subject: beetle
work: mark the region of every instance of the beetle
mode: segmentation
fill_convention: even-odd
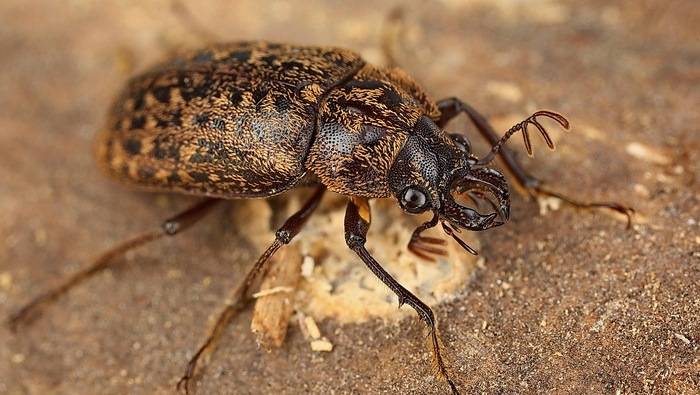
[[[575,206],[585,208],[604,207],[630,215],[630,209],[615,203],[584,203],[544,188],[541,181],[527,173],[503,143],[520,131],[528,154],[533,154],[528,127],[534,127],[552,150],[555,145],[540,120],[549,117],[567,130],[570,126],[565,117],[552,111],[537,111],[499,137],[483,116],[460,99],[450,98],[435,102],[408,74],[398,68],[376,67],[364,61],[357,53],[345,49],[260,42],[244,42],[216,45],[178,55],[131,79],[113,104],[105,128],[99,133],[97,155],[99,166],[112,177],[142,188],[201,196],[206,199],[165,221],[159,229],[149,231],[120,243],[97,258],[93,264],[23,307],[8,321],[13,328],[32,319],[39,310],[82,281],[112,264],[116,257],[132,248],[188,229],[222,200],[271,197],[301,186],[315,189],[304,205],[277,230],[274,241],[258,259],[236,291],[234,300],[225,306],[211,332],[189,362],[178,387],[187,392],[202,354],[213,351],[213,345],[231,318],[246,305],[253,281],[266,271],[269,260],[281,246],[290,243],[319,204],[326,189],[349,197],[344,221],[346,243],[381,281],[397,294],[399,303],[411,306],[428,326],[437,375],[445,380],[453,393],[459,393],[443,359],[435,318],[431,308],[396,281],[364,247],[371,220],[369,199],[393,197],[408,214],[432,213],[431,219],[414,230],[407,249],[425,260],[444,253],[444,239],[422,236],[423,231],[441,224],[443,231],[471,254],[478,253],[457,236],[462,230],[479,231],[503,225],[510,217],[510,191],[503,173],[489,165],[498,154],[519,184],[532,194],[555,196]],[[479,159],[465,135],[444,132],[447,122],[462,113],[468,116],[493,149]],[[491,205],[487,212],[480,211],[482,201]]]

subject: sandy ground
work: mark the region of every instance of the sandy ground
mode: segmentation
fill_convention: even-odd
[[[485,113],[500,130],[534,109],[546,106],[569,115],[574,131],[557,137],[560,149],[550,154],[538,142],[535,160],[525,159],[527,167],[561,191],[581,197],[617,201],[634,206],[641,215],[632,231],[615,217],[564,208],[541,216],[536,203],[516,196],[511,224],[479,235],[486,263],[478,267],[455,300],[435,307],[458,386],[466,393],[699,393],[700,379],[700,64],[700,7],[696,1],[534,2],[451,1],[406,3],[400,63],[420,80],[434,97],[460,96]],[[169,1],[39,1],[5,0],[0,3],[0,316],[5,316],[116,241],[154,225],[191,202],[190,198],[134,192],[109,181],[95,168],[90,146],[110,101],[129,75],[153,63],[175,48],[202,43],[202,34],[172,11]],[[231,216],[249,214],[246,203],[226,206],[192,231],[127,254],[125,264],[98,276],[65,297],[32,326],[15,335],[0,328],[0,394],[139,394],[170,393],[214,311],[257,253],[247,241],[246,230],[232,225]],[[430,374],[429,356],[423,344],[423,326],[412,317],[393,323],[340,324],[330,319],[318,324],[335,347],[331,353],[315,353],[294,325],[283,348],[269,353],[258,349],[249,331],[250,310],[232,324],[196,387],[199,394],[298,393],[446,393]],[[197,4],[190,2],[191,16],[223,40],[260,39],[343,46],[358,50],[371,61],[380,62],[381,24],[395,4],[372,1],[299,3],[244,1]],[[451,129],[469,128],[462,120],[451,125]]]

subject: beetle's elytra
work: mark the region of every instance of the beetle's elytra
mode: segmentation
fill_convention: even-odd
[[[554,145],[537,117],[548,117],[568,129],[566,118],[551,111],[538,111],[499,138],[483,116],[462,101],[453,98],[434,102],[411,77],[398,68],[382,68],[366,63],[358,54],[344,49],[252,42],[216,45],[180,56],[158,65],[130,81],[113,106],[98,142],[98,162],[107,173],[125,182],[155,190],[179,192],[207,197],[202,202],[164,222],[161,228],[129,239],[100,256],[92,265],[66,281],[63,285],[36,298],[11,318],[10,324],[15,327],[79,282],[109,265],[117,256],[134,247],[187,228],[205,215],[214,204],[223,199],[269,197],[299,186],[316,188],[306,204],[277,231],[273,244],[261,255],[237,291],[238,299],[226,306],[212,332],[190,361],[181,382],[186,392],[201,355],[208,351],[230,318],[246,304],[249,289],[272,255],[297,234],[318,205],[326,188],[349,197],[345,222],[346,243],[374,273],[399,296],[399,302],[412,306],[429,327],[436,370],[455,394],[458,389],[444,364],[433,311],[391,277],[364,247],[371,220],[369,198],[395,197],[405,212],[414,214],[430,211],[433,218],[414,231],[408,248],[421,258],[432,259],[431,255],[444,253],[441,239],[421,236],[422,231],[438,225],[469,252],[477,253],[456,235],[463,229],[478,231],[501,225],[509,219],[510,202],[508,186],[502,172],[487,166],[498,153],[520,184],[532,193],[556,196],[578,207],[603,207],[629,214],[629,209],[613,203],[582,203],[544,189],[538,180],[526,173],[503,143],[512,135],[521,130],[528,153],[532,151],[527,126],[534,126],[551,149]],[[481,159],[472,153],[467,137],[443,132],[445,124],[464,112],[494,148]],[[480,202],[490,203],[489,213],[479,212]]]

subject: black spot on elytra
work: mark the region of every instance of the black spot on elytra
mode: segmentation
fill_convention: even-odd
[[[263,87],[257,87],[253,90],[252,94],[253,100],[256,105],[257,110],[259,111],[262,103],[262,101],[268,93],[268,90]]]
[[[401,98],[399,94],[389,88],[385,88],[382,95],[379,100],[383,104],[390,108],[398,106],[401,102]]]
[[[208,96],[213,83],[212,80],[205,78],[201,84],[196,86],[193,90],[192,92],[193,96],[200,98],[203,98]]]
[[[146,120],[144,116],[136,116],[131,119],[130,128],[130,130],[141,129],[144,127]]]
[[[243,96],[243,92],[239,90],[236,89],[231,92],[229,96],[229,100],[230,104],[234,107],[238,106],[242,100]]]
[[[208,181],[208,177],[207,173],[196,171],[191,171],[193,172],[189,172],[190,177],[191,177],[197,182],[206,182]]]
[[[199,114],[194,117],[194,123],[198,126],[206,126],[209,121],[209,114],[205,112]]]
[[[246,62],[250,59],[251,53],[250,49],[245,51],[237,51],[232,53],[229,57],[230,59],[235,60],[241,62]]]
[[[139,154],[141,150],[141,146],[142,146],[140,141],[135,139],[127,139],[122,145],[124,150],[130,155],[135,155]]]
[[[157,159],[163,159],[167,158],[170,159],[179,160],[180,155],[178,146],[173,144],[161,141],[156,140],[154,143],[154,147],[152,152],[154,157]]]
[[[215,118],[211,123],[211,127],[215,129],[223,131],[224,130],[225,130],[226,123],[225,122],[222,118]]]
[[[170,112],[171,117],[170,121],[174,126],[178,126],[178,127],[182,126],[182,112],[180,108],[176,110]]]
[[[199,84],[195,85],[192,77],[188,75],[182,74],[179,77],[180,94],[185,101],[189,101],[195,98],[203,98],[208,96],[213,82],[208,76],[204,75]]]
[[[201,154],[197,152],[196,152],[190,156],[189,161],[191,163],[200,163],[207,162],[211,159],[209,157]]]
[[[136,111],[143,109],[144,105],[144,97],[145,93],[144,92],[140,90],[133,95],[133,110],[138,110]]]
[[[164,103],[168,103],[170,100],[170,87],[166,86],[159,86],[161,87],[157,87],[153,88],[152,93],[153,95],[159,102]]]
[[[160,117],[156,118],[156,126],[159,128],[166,128],[170,127],[177,126],[177,127],[182,126],[182,117],[181,110],[177,109],[179,110],[174,110],[167,113],[164,117]]]
[[[169,120],[162,118],[156,118],[156,127],[162,129],[167,128],[170,124]]]
[[[278,113],[284,113],[288,111],[291,106],[291,104],[287,97],[283,95],[276,95],[275,98],[275,107]]]
[[[192,87],[192,79],[189,75],[182,73],[181,72],[178,76],[178,84],[181,88],[186,89],[191,89]]]

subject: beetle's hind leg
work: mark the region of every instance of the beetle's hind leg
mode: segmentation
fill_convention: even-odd
[[[529,174],[508,147],[502,145],[498,154],[512,174],[515,176],[517,183],[533,197],[544,196],[554,197],[574,207],[584,209],[608,209],[625,215],[627,219],[627,228],[631,227],[634,209],[615,202],[587,202],[576,199],[551,190],[545,187],[543,181]],[[452,119],[461,113],[465,113],[471,120],[483,137],[493,145],[499,144],[500,137],[483,115],[482,115],[471,106],[456,98],[446,98],[437,103],[442,116],[437,120],[437,125],[442,128]]]
[[[214,325],[208,333],[205,340],[194,355],[188,362],[185,373],[177,383],[177,390],[183,389],[185,393],[189,394],[189,384],[196,373],[198,363],[202,356],[214,351],[214,347],[230,320],[240,311],[245,308],[250,300],[249,293],[250,289],[260,275],[264,276],[268,268],[268,263],[277,250],[290,242],[297,235],[319,204],[325,191],[325,187],[319,186],[301,209],[288,218],[285,222],[277,231],[273,242],[254,264],[242,282],[229,297],[229,301],[220,313]]]
[[[458,390],[450,377],[441,352],[442,345],[437,332],[437,328],[433,312],[427,305],[405,288],[386,271],[370,254],[365,247],[366,237],[371,221],[370,208],[367,199],[353,198],[348,204],[344,220],[346,244],[353,250],[373,273],[397,295],[399,300],[399,305],[408,304],[415,310],[428,327],[435,371],[437,376],[447,381],[453,394],[458,394]]]
[[[215,199],[206,199],[163,222],[160,228],[148,231],[120,243],[101,254],[90,266],[72,275],[56,287],[36,297],[8,319],[8,324],[11,330],[15,331],[20,324],[27,324],[37,317],[41,309],[54,302],[72,288],[98,273],[119,262],[116,258],[135,248],[166,236],[172,236],[188,228],[204,217],[219,200]]]

